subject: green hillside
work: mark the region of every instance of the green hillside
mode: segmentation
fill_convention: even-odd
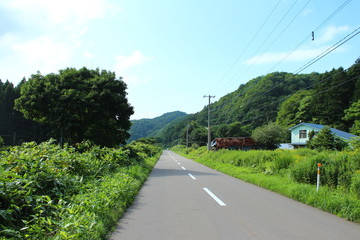
[[[211,116],[212,138],[219,137],[250,136],[255,128],[271,122],[275,122],[282,127],[287,128],[301,122],[311,122],[326,125],[359,135],[360,131],[360,58],[348,69],[339,68],[323,73],[297,74],[282,72],[276,72],[255,78],[244,84],[240,85],[237,90],[224,96],[211,104]],[[186,132],[189,132],[190,144],[204,145],[207,140],[207,106],[200,111],[186,117],[181,121],[173,122],[160,131],[157,135],[165,145],[185,144]]]
[[[158,132],[168,124],[176,119],[186,116],[187,114],[183,112],[177,111],[173,111],[175,112],[171,112],[163,114],[162,116],[151,119],[132,120],[132,125],[129,131],[130,135],[131,135],[128,141],[130,142],[137,139],[147,137],[153,137],[158,135]]]

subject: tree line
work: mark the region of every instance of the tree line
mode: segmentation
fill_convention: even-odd
[[[8,81],[4,83],[0,80],[0,135],[8,145],[17,144],[23,141],[34,141],[41,142],[51,137],[57,139],[62,143],[76,144],[84,140],[90,140],[96,144],[104,146],[112,146],[123,144],[129,136],[128,130],[131,124],[129,119],[133,112],[133,108],[127,101],[126,85],[121,78],[116,78],[115,73],[104,70],[91,70],[84,67],[80,69],[70,68],[59,70],[58,74],[54,73],[43,75],[39,72],[31,76],[28,80],[24,79],[16,86]]]
[[[22,142],[31,141],[41,142],[48,139],[50,136],[56,137],[50,134],[51,132],[51,127],[47,125],[37,123],[31,120],[25,119],[22,113],[14,109],[14,100],[20,97],[20,90],[21,86],[26,82],[24,78],[16,87],[10,81],[2,82],[0,79],[0,136],[3,140],[3,144],[9,145],[13,145],[18,144]]]

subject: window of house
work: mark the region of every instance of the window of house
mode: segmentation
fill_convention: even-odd
[[[299,137],[300,139],[305,138],[307,138],[307,130],[299,130]]]

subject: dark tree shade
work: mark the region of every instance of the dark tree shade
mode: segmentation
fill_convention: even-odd
[[[26,118],[42,123],[47,123],[53,126],[63,137],[68,142],[72,144],[85,140],[90,140],[98,144],[106,146],[113,146],[117,144],[124,143],[129,136],[127,132],[131,125],[129,118],[133,113],[133,109],[129,104],[126,97],[126,85],[121,79],[116,79],[115,73],[104,70],[90,70],[84,67],[78,70],[73,68],[69,68],[59,71],[59,74],[49,74],[44,76],[39,73],[31,76],[29,80],[22,85],[21,90],[21,96],[15,102],[15,108],[23,113]]]

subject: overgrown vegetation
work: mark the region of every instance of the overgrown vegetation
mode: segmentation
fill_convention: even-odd
[[[180,146],[173,147],[173,150],[187,157],[213,168],[240,179],[250,182],[279,193],[294,199],[340,216],[349,220],[356,222],[360,222],[360,148],[356,143],[360,140],[354,140],[353,146],[358,146],[343,152],[326,150],[322,151],[308,149],[267,151],[263,150],[245,151],[220,150],[215,152],[207,152],[206,147],[202,147],[197,149]],[[321,184],[320,191],[316,193],[317,163],[322,163],[321,176]]]
[[[148,141],[143,141],[133,142],[122,148],[105,148],[93,145],[89,142],[84,142],[74,147],[66,146],[62,148],[50,141],[38,145],[34,142],[26,143],[22,145],[3,149],[0,154],[0,239],[103,239],[109,231],[115,224],[126,208],[130,205],[161,153],[161,148]]]

